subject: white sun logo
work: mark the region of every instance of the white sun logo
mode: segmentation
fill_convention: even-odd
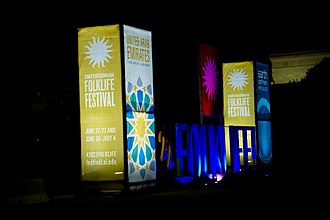
[[[248,83],[247,84],[248,75],[246,74],[245,73],[243,69],[238,70],[234,69],[234,70],[230,75],[229,84],[231,84],[231,89],[232,87],[235,91],[237,89],[242,90]]]
[[[84,59],[90,59],[90,60],[89,64],[93,63],[93,69],[96,64],[97,64],[98,68],[100,68],[100,63],[104,68],[104,62],[109,62],[108,58],[111,59],[112,57],[109,53],[113,51],[108,48],[112,48],[112,43],[111,45],[107,45],[108,41],[109,40],[105,41],[105,37],[103,37],[100,41],[100,37],[97,38],[93,37],[93,42],[88,42],[89,44],[89,46],[85,46],[88,50],[89,51],[84,53],[89,55]]]

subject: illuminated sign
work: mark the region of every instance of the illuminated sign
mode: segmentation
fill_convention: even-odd
[[[256,106],[258,134],[259,158],[262,163],[267,164],[271,162],[272,160],[271,122],[271,116],[270,118],[271,113],[270,102],[270,76],[269,65],[257,62],[256,63],[256,75],[255,73],[256,79]]]
[[[79,29],[78,36],[79,74],[80,112],[81,134],[81,164],[82,162],[81,179],[84,181],[124,180],[124,153],[123,130],[122,78],[121,67],[120,38],[120,29],[119,25],[109,25],[83,28]]]
[[[127,147],[128,179],[129,183],[140,182],[156,179],[156,149],[155,130],[154,107],[153,77],[152,46],[151,33],[152,32],[124,25],[123,28],[124,35],[125,79],[126,110],[127,132]]]
[[[226,63],[223,64],[223,90],[224,96],[223,100],[224,104],[224,122],[225,126],[255,126],[254,93],[254,80],[253,61],[244,61],[246,62]]]
[[[175,164],[177,171],[176,176],[207,176],[210,174],[216,175],[218,173],[226,173],[227,169],[226,160],[226,152],[224,134],[224,127],[221,125],[203,125],[199,126],[195,124],[190,125],[186,124],[175,124],[175,145],[172,146],[170,140],[166,140],[163,136],[158,138],[160,142],[162,142],[161,156],[160,160],[162,161],[167,160],[167,169],[171,169]],[[172,151],[175,156],[173,158]],[[175,158],[175,162],[172,159]],[[174,150],[171,148],[174,147]]]
[[[202,110],[202,116],[220,116],[222,113],[222,104],[221,106],[222,98],[222,87],[218,70],[217,63],[217,48],[203,44],[200,44],[199,52],[200,60],[200,65],[199,69],[200,75],[201,100]]]
[[[267,164],[271,162],[272,160],[272,147],[271,128],[271,121],[264,121],[258,120],[258,137],[259,157],[262,163]]]
[[[255,81],[256,86],[255,91],[256,89],[256,107],[257,119],[260,120],[270,120],[270,111],[271,113],[270,104],[270,78],[269,67],[267,64],[263,64],[258,62],[257,61],[255,66],[256,70],[255,78],[256,82]]]
[[[224,126],[216,124],[204,124],[200,125],[194,124],[177,124],[175,126],[175,132],[172,137],[168,138],[165,137],[165,132],[161,131],[159,134],[158,140],[161,144],[161,148],[160,161],[166,161],[166,166],[168,170],[172,169],[176,170],[176,177],[185,177],[189,176],[208,177],[212,178],[220,174],[224,174],[228,172],[228,162],[227,157],[229,154],[233,162],[230,166],[232,171],[235,172],[240,171],[242,163],[246,167],[251,164],[250,160],[256,160],[256,143],[254,135],[255,133],[255,127],[237,126],[230,126],[230,134],[231,138],[229,151],[227,151],[226,144]],[[172,139],[175,140],[174,145]]]

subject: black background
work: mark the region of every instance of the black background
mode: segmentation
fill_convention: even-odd
[[[101,25],[124,24],[147,30],[152,32],[154,76],[155,106],[157,124],[176,122],[194,122],[199,120],[198,79],[198,43],[207,43],[218,48],[219,62],[225,62],[257,59],[268,60],[269,54],[329,49],[330,34],[328,30],[329,24],[328,7],[320,5],[295,5],[281,4],[280,2],[254,5],[238,3],[227,5],[220,3],[182,3],[156,2],[152,4],[145,2],[125,2],[121,4],[109,1],[103,2],[87,2],[55,4],[48,2],[43,4],[19,3],[3,7],[1,33],[2,44],[1,103],[3,118],[3,143],[7,143],[2,152],[5,174],[13,178],[16,174],[19,178],[41,176],[50,179],[79,179],[80,161],[80,140],[78,74],[78,28]],[[46,110],[31,112],[35,103],[46,103]],[[58,105],[59,101],[65,104]]]

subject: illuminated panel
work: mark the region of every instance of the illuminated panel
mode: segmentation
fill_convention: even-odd
[[[152,54],[152,45],[151,32],[125,25],[124,24],[123,29],[124,34],[125,80],[126,109],[127,131],[127,143],[128,165],[128,179],[129,183],[146,181],[156,179],[155,136],[154,113],[153,71]]]
[[[243,165],[247,167],[251,164],[255,164],[256,156],[256,150],[255,131],[255,127],[230,126],[229,125],[230,139],[230,148],[232,167],[233,171],[236,172],[240,170],[241,165]]]
[[[240,171],[240,157],[239,146],[239,142],[238,127],[233,126],[229,126],[230,144],[231,165],[233,173],[234,172],[236,172]]]
[[[198,126],[195,124],[193,124],[190,129],[189,136],[189,143],[187,151],[188,155],[188,173],[191,175],[195,175],[200,176],[201,172],[201,160],[200,143],[200,139]],[[196,174],[195,171],[195,170],[197,170]]]
[[[207,125],[203,124],[200,127],[200,145],[199,149],[200,148],[201,166],[201,174],[205,175],[206,177],[208,174],[208,158],[207,140]]]
[[[125,63],[125,80],[126,102],[126,111],[147,112],[154,112],[153,78],[152,51],[152,45],[151,32],[128,26],[124,24],[124,41]]]
[[[127,140],[128,166],[128,170],[129,178],[130,182],[140,182],[148,180],[153,180],[156,176],[156,159],[155,126],[154,121],[155,123],[154,115],[153,113],[137,112],[130,112],[132,111],[126,113],[127,125]]]
[[[256,63],[256,103],[256,107],[258,126],[258,134],[259,158],[262,163],[267,164],[272,161],[272,151],[271,130],[271,124],[270,117],[271,113],[270,100],[270,78],[269,65],[257,62]]]
[[[262,120],[258,121],[258,136],[259,152],[258,150],[259,157],[261,161],[262,162],[266,164],[266,163],[270,163],[272,160],[272,150],[271,131],[271,121],[260,121]]]
[[[220,76],[218,71],[217,62],[218,57],[217,56],[217,48],[204,44],[200,44],[200,65],[199,69],[200,75],[201,100],[202,110],[202,116],[217,116],[221,115],[222,108],[221,103],[222,93],[220,92],[222,87],[221,86]]]
[[[224,120],[225,126],[255,126],[254,94],[254,85],[253,62],[251,61],[244,61],[246,62],[226,63],[223,64],[223,81],[224,103]]]
[[[244,141],[243,136],[243,132],[240,128],[238,131],[238,144],[240,159],[240,163],[241,165],[244,164],[244,157],[245,159],[244,155],[245,157],[244,152],[245,154],[244,149],[243,143]]]
[[[184,133],[186,133],[189,129],[189,128],[187,124],[176,124],[175,127],[175,135],[176,163],[177,173],[176,171],[177,176],[181,176],[185,174],[184,158],[186,158],[188,154],[187,151],[187,150],[184,146],[184,141],[183,143],[184,137],[185,136]]]
[[[158,134],[158,142],[161,143],[160,161],[166,161],[166,165],[167,169],[169,169],[173,168],[175,164],[174,163],[173,158],[172,147],[172,141],[168,139],[166,139],[164,132],[165,131],[160,131]]]
[[[81,179],[85,181],[124,180],[124,172],[123,115],[122,92],[121,56],[120,49],[120,30],[119,25],[109,25],[83,28],[78,31],[79,76],[80,110],[81,136]]]
[[[257,119],[260,120],[270,120],[270,115],[271,111],[270,106],[270,88],[269,90],[270,80],[269,67],[268,65],[256,62],[256,66],[255,64],[256,70],[256,107]]]
[[[186,124],[176,124],[176,154],[177,176],[182,176],[186,175],[193,176],[209,176],[210,172],[214,176],[219,173],[224,173],[227,171],[226,158],[225,133],[223,125],[202,125],[192,124],[190,127]],[[187,135],[186,139],[183,137]]]
[[[247,130],[247,143],[248,155],[247,159],[249,164],[255,164],[255,160],[256,158],[254,157],[253,150],[253,140],[255,140],[254,132],[253,134],[251,131],[252,130]]]
[[[209,149],[210,167],[210,173],[214,175],[218,173],[227,173],[227,169],[226,152],[225,139],[224,134],[225,136],[224,126],[222,125],[209,125],[208,128],[209,145]]]

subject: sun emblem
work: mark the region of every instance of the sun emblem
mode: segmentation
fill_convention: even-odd
[[[103,37],[100,41],[100,37],[97,38],[93,37],[93,42],[88,42],[89,44],[89,46],[85,46],[88,50],[89,51],[84,53],[88,55],[85,59],[90,59],[90,60],[89,64],[93,63],[93,69],[96,63],[99,69],[101,63],[102,67],[105,67],[104,62],[108,62],[109,64],[109,59],[113,58],[112,57],[110,54],[110,52],[114,51],[109,49],[110,48],[112,48],[112,44],[108,45],[107,46],[108,40],[105,40],[105,39],[104,35]]]
[[[229,75],[229,79],[230,78],[228,83],[231,84],[231,88],[235,89],[234,90],[238,89],[241,90],[248,84],[247,82],[248,76],[244,71],[243,69],[237,70],[238,69],[234,69],[234,71]]]
[[[204,81],[203,86],[206,86],[206,91],[209,100],[215,100],[216,95],[218,91],[218,86],[217,81],[218,83],[218,79],[217,77],[218,73],[216,70],[216,66],[213,59],[206,57],[205,63],[202,69],[204,69],[203,70],[205,74],[203,77],[204,80],[205,78],[205,83]]]

